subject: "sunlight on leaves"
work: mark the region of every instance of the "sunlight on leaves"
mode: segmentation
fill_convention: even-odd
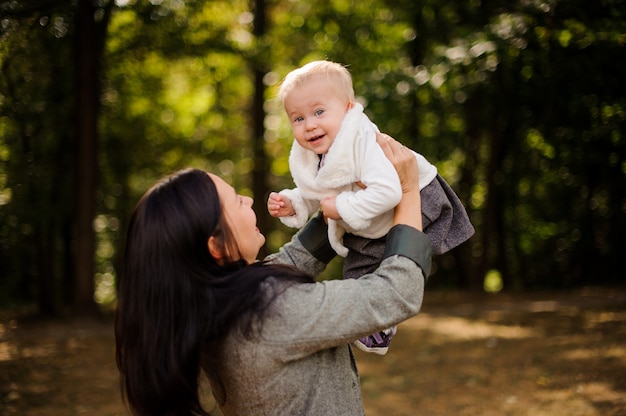
[[[572,39],[573,36],[571,32],[567,30],[563,30],[559,32],[558,40],[562,47],[567,47]]]
[[[470,198],[471,207],[474,209],[481,209],[484,205],[486,200],[487,192],[487,185],[485,181],[480,181],[473,186]]]
[[[107,305],[113,303],[116,299],[115,276],[111,273],[98,273],[95,277],[95,287],[94,300],[99,304]]]
[[[501,273],[497,270],[491,268],[486,274],[484,278],[483,289],[488,293],[496,293],[500,292],[503,288],[503,281]]]
[[[555,151],[554,147],[547,142],[544,138],[540,131],[535,129],[530,129],[527,134],[526,138],[526,142],[528,146],[532,149],[538,150],[541,154],[543,156],[549,159],[553,159],[555,155]]]

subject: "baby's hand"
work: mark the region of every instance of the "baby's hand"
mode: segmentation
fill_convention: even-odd
[[[282,195],[275,192],[271,192],[269,196],[267,205],[269,214],[273,217],[280,217],[291,216],[295,215],[295,211],[290,200],[286,197]]]
[[[320,203],[323,214],[325,218],[329,218],[335,220],[340,220],[341,218],[337,210],[336,205],[336,195],[331,197],[326,197],[321,200]]]

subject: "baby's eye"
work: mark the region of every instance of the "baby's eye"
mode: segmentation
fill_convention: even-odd
[[[294,122],[298,123],[303,121],[303,117],[299,116],[294,118]]]
[[[319,110],[316,110],[315,114],[318,116],[322,115],[324,112],[325,111],[321,109],[317,109]]]

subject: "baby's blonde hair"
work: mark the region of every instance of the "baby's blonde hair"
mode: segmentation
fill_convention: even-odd
[[[313,61],[288,73],[284,79],[278,91],[278,96],[284,106],[284,101],[287,95],[297,88],[301,86],[315,76],[325,76],[328,82],[334,83],[337,87],[337,95],[344,95],[346,100],[352,102],[356,101],[351,76],[345,66],[331,61],[323,60],[318,61]]]

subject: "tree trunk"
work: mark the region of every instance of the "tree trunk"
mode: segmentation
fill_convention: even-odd
[[[96,157],[98,84],[97,75],[97,47],[93,5],[91,0],[79,0],[79,8],[77,18],[77,49],[76,53],[77,65],[77,141],[78,145],[77,160],[77,212],[75,228],[74,260],[75,268],[73,291],[73,309],[76,314],[92,314],[98,311],[94,300],[95,244],[95,235],[92,224],[94,219],[96,206],[95,202],[97,163]]]
[[[265,130],[264,126],[265,112],[264,108],[265,86],[263,79],[266,73],[264,60],[258,55],[252,58],[251,63],[254,79],[254,96],[251,110],[252,126],[252,145],[254,153],[254,164],[252,180],[252,189],[254,196],[254,210],[257,215],[257,222],[260,229],[265,232],[272,228],[272,220],[266,208],[266,199],[268,191],[268,184],[267,177],[269,169],[269,163],[265,148],[264,134]],[[254,0],[250,7],[254,12],[254,26],[253,33],[259,41],[266,33],[266,9],[265,0]],[[265,245],[259,254],[260,259],[266,256],[267,250]]]

